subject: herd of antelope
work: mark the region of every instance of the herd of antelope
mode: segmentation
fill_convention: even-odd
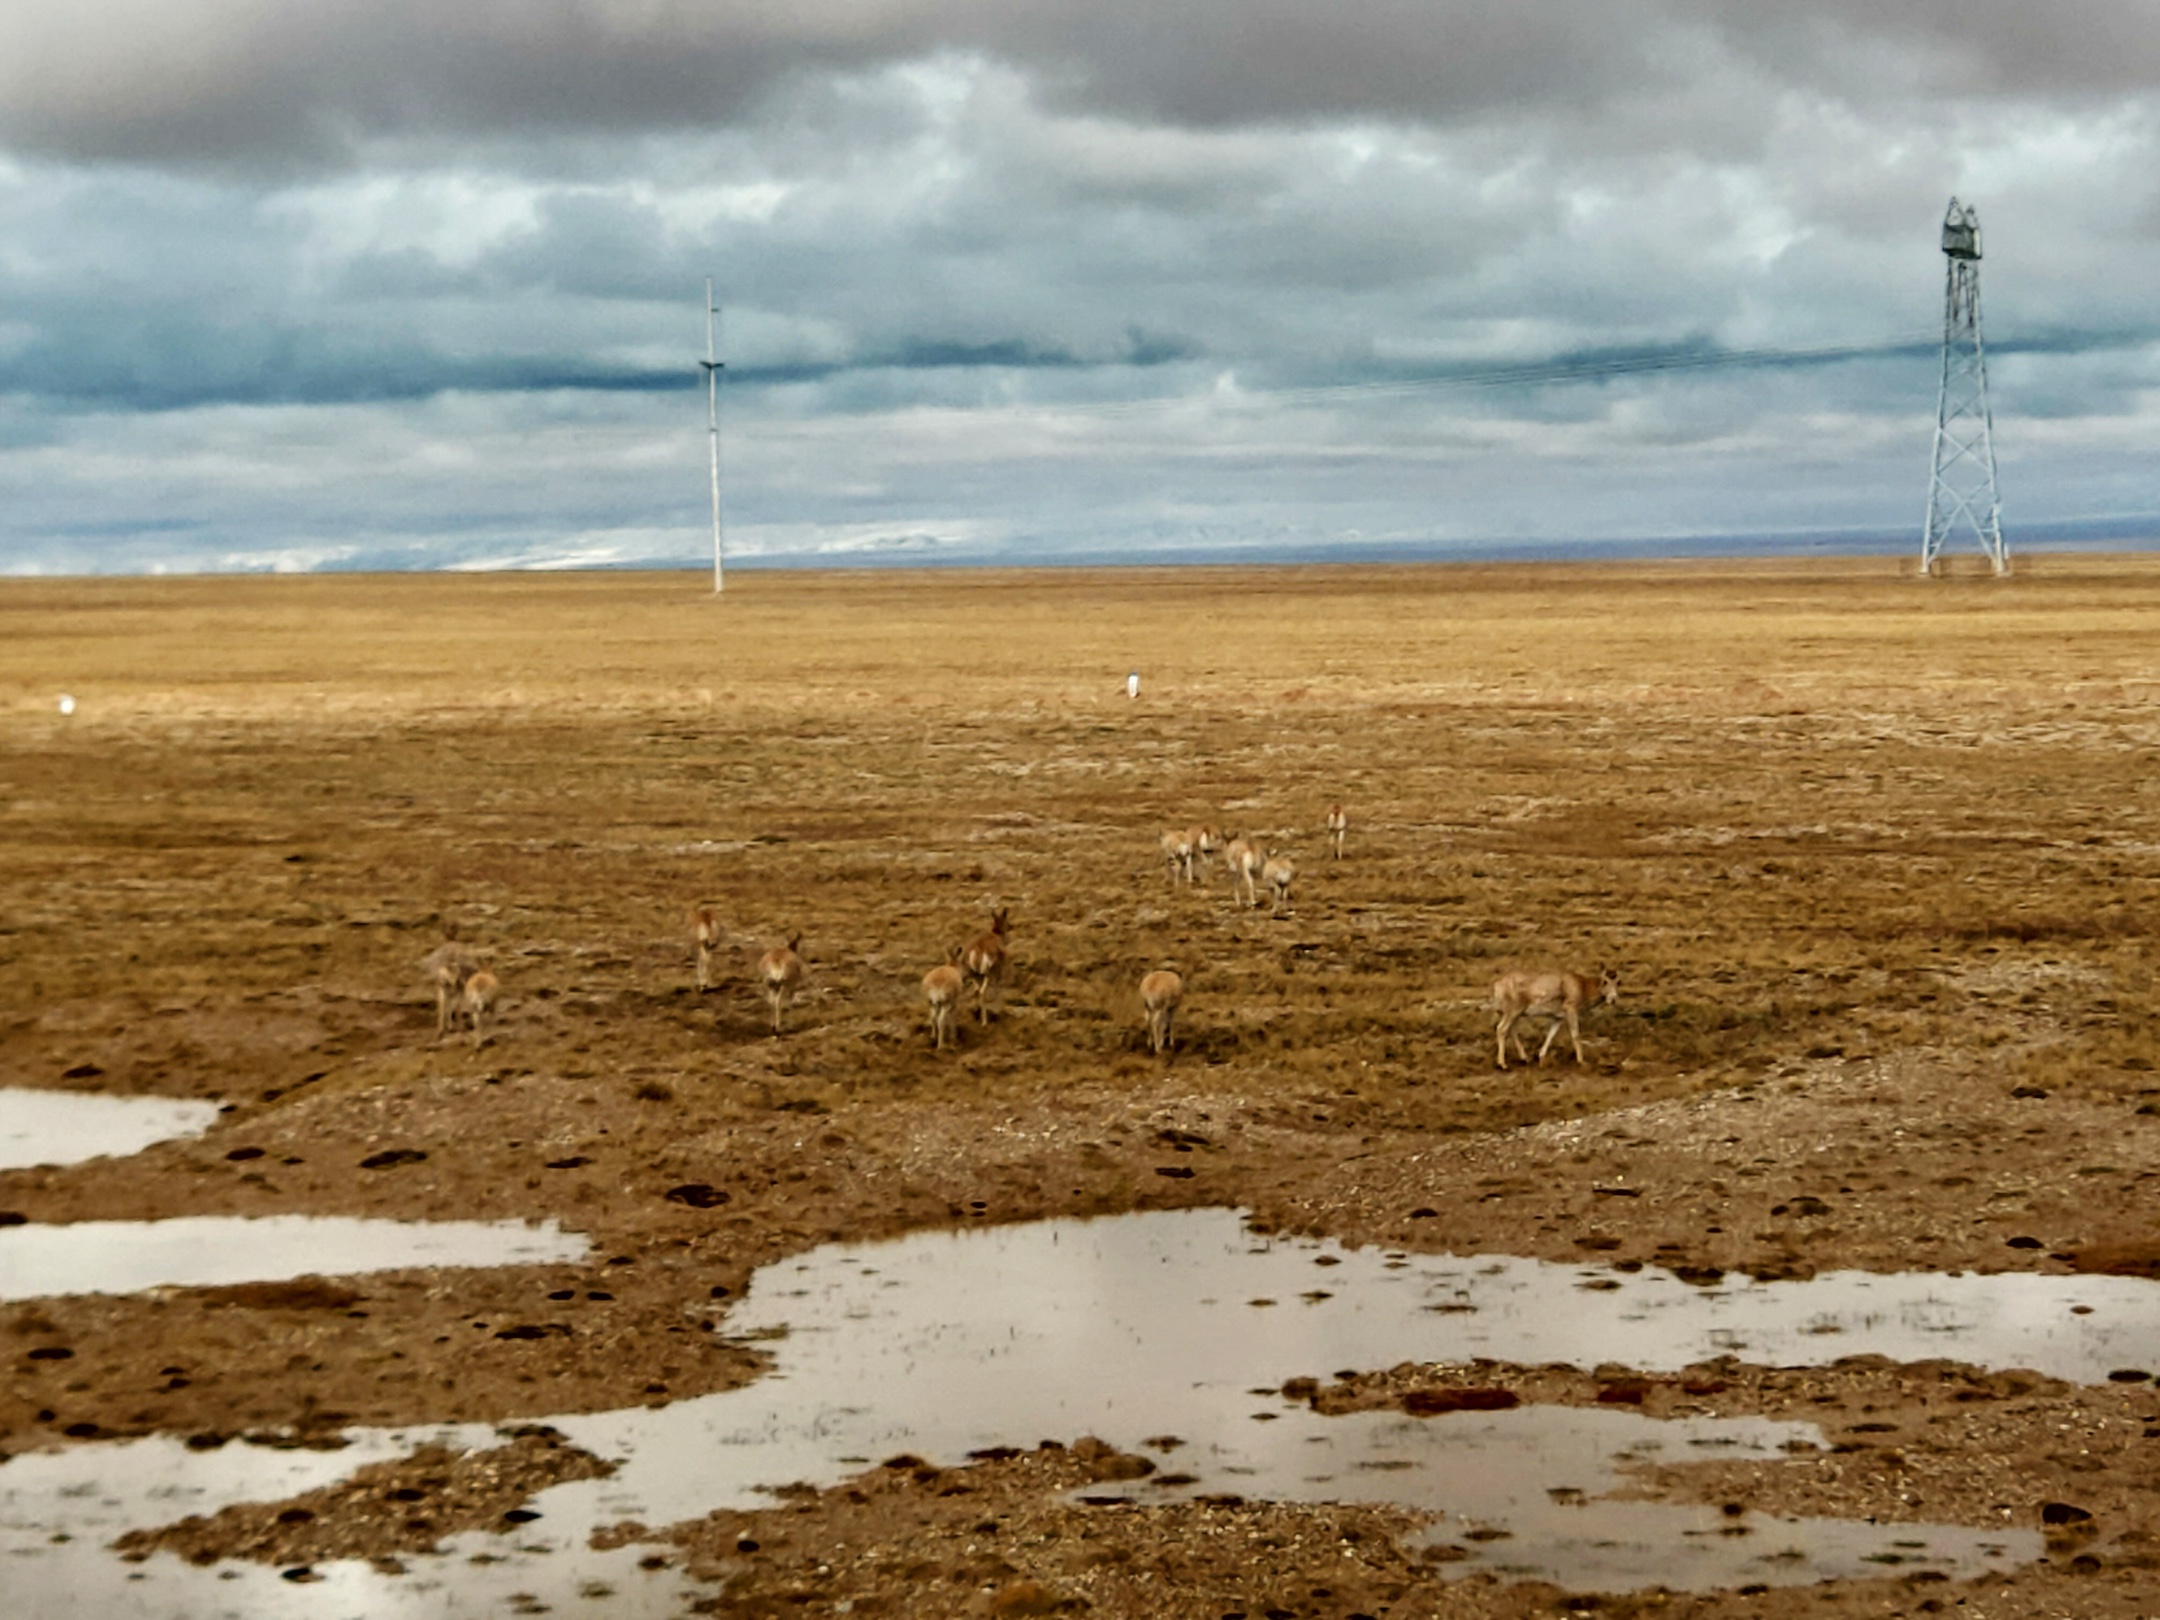
[[[1594,977],[1554,968],[1512,970],[1499,976],[1491,990],[1498,1067],[1506,1069],[1511,1035],[1518,1061],[1530,1062],[1519,1027],[1525,1018],[1547,1025],[1535,1062],[1542,1066],[1564,1026],[1578,1065],[1584,1063],[1579,1024],[1584,1011],[1617,1001],[1620,986],[1613,973],[1601,969]],[[1289,911],[1297,868],[1286,854],[1256,839],[1203,824],[1163,831],[1159,845],[1172,885],[1203,883],[1218,853],[1230,874],[1233,905],[1257,910],[1261,888],[1269,892],[1271,917]],[[921,979],[934,1051],[958,1042],[954,1018],[972,988],[978,1022],[987,1025],[1009,961],[1009,911],[994,910],[988,929],[971,940],[951,946],[945,962],[928,970]],[[477,1048],[500,983],[474,952],[453,938],[438,947],[421,964],[437,994],[437,1040],[465,1023]],[[755,978],[769,1006],[773,1036],[784,1034],[784,1013],[806,977],[800,932],[756,958]],[[1176,971],[1164,967],[1144,974],[1138,989],[1150,1051],[1167,1057],[1185,982]],[[700,905],[689,914],[695,953],[695,982],[699,994],[716,987],[715,962],[727,933],[716,910]],[[1349,822],[1344,806],[1335,803],[1325,812],[1325,834],[1333,861],[1342,861]]]
[[[1235,832],[1221,833],[1210,824],[1164,831],[1159,842],[1172,884],[1203,882],[1213,855],[1221,852],[1230,875],[1234,900],[1249,908],[1257,908],[1259,886],[1264,885],[1271,895],[1271,915],[1281,916],[1290,904],[1290,893],[1297,871],[1288,856]],[[1336,860],[1340,858],[1348,820],[1340,804],[1328,810],[1327,828]]]

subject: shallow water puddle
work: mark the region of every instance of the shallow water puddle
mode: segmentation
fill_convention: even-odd
[[[236,1442],[206,1453],[165,1437],[18,1457],[0,1467],[0,1612],[60,1620],[369,1620],[542,1612],[521,1600],[527,1594],[557,1614],[603,1620],[656,1620],[681,1613],[685,1592],[679,1573],[638,1569],[647,1548],[634,1546],[607,1553],[581,1549],[572,1568],[554,1568],[555,1544],[544,1536],[468,1534],[445,1538],[442,1556],[403,1556],[406,1574],[391,1574],[352,1560],[309,1567],[298,1581],[283,1570],[235,1560],[200,1569],[167,1554],[130,1564],[105,1549],[129,1528],[167,1523],[245,1501],[277,1500],[334,1483],[364,1465],[391,1459],[431,1443],[462,1449],[498,1445],[503,1437],[482,1424],[359,1432],[338,1452],[267,1449]]]
[[[2160,1285],[2115,1278],[1856,1276],[1703,1291],[1665,1274],[1501,1259],[1407,1258],[1319,1243],[1255,1240],[1232,1211],[1202,1210],[919,1235],[883,1245],[829,1246],[760,1272],[726,1328],[735,1335],[773,1334],[774,1373],[748,1387],[667,1407],[553,1420],[578,1445],[624,1463],[613,1479],[556,1486],[538,1500],[553,1515],[599,1524],[624,1516],[662,1525],[716,1508],[766,1505],[759,1488],[801,1479],[824,1485],[898,1451],[956,1464],[971,1450],[1093,1433],[1131,1451],[1162,1435],[1182,1441],[1162,1465],[1192,1478],[1179,1488],[1148,1481],[1095,1493],[1145,1498],[1223,1492],[1276,1500],[1390,1500],[1450,1515],[1435,1539],[1500,1530],[1456,1567],[1532,1572],[1584,1589],[1797,1584],[1920,1564],[1964,1575],[2038,1556],[2034,1532],[1724,1517],[1695,1507],[1598,1501],[1625,1459],[1776,1457],[1787,1443],[1824,1441],[1812,1425],[1745,1419],[1652,1420],[1631,1412],[1554,1407],[1412,1419],[1392,1412],[1328,1418],[1271,1393],[1289,1378],[1415,1361],[1620,1362],[1652,1372],[1735,1352],[1776,1364],[1820,1364],[1859,1352],[2035,1368],[2074,1378],[2102,1378],[2125,1341],[2151,1346],[2160,1327]]]
[[[118,1096],[0,1087],[0,1169],[67,1165],[102,1156],[127,1156],[161,1141],[201,1134],[219,1115],[217,1103],[143,1096]]]
[[[1255,1239],[1231,1210],[1200,1210],[917,1235],[890,1243],[826,1247],[760,1271],[725,1330],[764,1339],[775,1369],[747,1387],[668,1406],[551,1419],[571,1441],[622,1465],[614,1478],[557,1485],[533,1499],[543,1518],[515,1536],[531,1561],[516,1588],[569,1611],[589,1581],[618,1585],[615,1613],[660,1587],[616,1553],[590,1552],[589,1533],[627,1518],[664,1526],[721,1507],[769,1507],[772,1487],[800,1480],[826,1486],[902,1450],[956,1465],[972,1450],[1096,1434],[1191,1478],[1185,1485],[1146,1480],[1087,1492],[1149,1501],[1220,1492],[1260,1499],[1396,1501],[1446,1515],[1430,1539],[1467,1544],[1468,1558],[1448,1568],[1542,1575],[1579,1590],[1784,1584],[1935,1569],[1959,1577],[2039,1557],[2036,1532],[1742,1515],[1661,1503],[1602,1501],[1633,1461],[1778,1457],[1789,1443],[1823,1443],[1813,1425],[1756,1418],[1659,1420],[1608,1408],[1534,1407],[1416,1419],[1395,1411],[1326,1418],[1275,1393],[1287,1379],[1419,1361],[1610,1362],[1661,1372],[1727,1353],[1771,1365],[1823,1364],[1856,1353],[2020,1368],[2093,1383],[2160,1344],[2160,1285],[2130,1278],[1832,1274],[1806,1282],[1692,1287],[1661,1271],[1344,1250],[1333,1243]],[[499,1565],[471,1575],[457,1560],[416,1560],[405,1578],[339,1564],[339,1581],[385,1583],[351,1613],[433,1615],[475,1612]],[[173,1520],[199,1507],[135,1501],[92,1525],[62,1496],[44,1494],[8,1534],[94,1533]],[[218,1591],[267,1595],[223,1613],[283,1615],[285,1594],[252,1569]],[[54,1555],[40,1560],[58,1590],[74,1590],[76,1562]],[[344,1470],[382,1454],[383,1435],[362,1434]],[[112,1470],[123,1447],[85,1447],[72,1454]],[[0,1501],[23,1479],[24,1457],[0,1466]],[[470,1536],[458,1548],[510,1551],[508,1538]],[[160,1556],[143,1569],[180,1580],[178,1561]],[[178,1616],[205,1612],[177,1603],[136,1613]],[[244,1494],[273,1501],[282,1491],[267,1478]]]
[[[284,1280],[304,1274],[339,1276],[412,1267],[540,1264],[581,1259],[589,1247],[583,1235],[562,1232],[552,1220],[534,1227],[520,1222],[401,1222],[392,1220],[288,1215],[264,1217],[189,1217],[152,1221],[25,1225],[0,1229],[0,1301],[57,1295],[129,1293],[160,1286],[211,1286]]]
[[[1757,1418],[1657,1420],[1613,1409],[1542,1406],[1420,1419],[1389,1410],[1330,1418],[1286,1405],[1263,1450],[1242,1446],[1243,1461],[1227,1462],[1220,1429],[1206,1440],[1220,1473],[1206,1485],[1167,1487],[1148,1480],[1088,1490],[1089,1502],[1111,1497],[1145,1503],[1181,1499],[1195,1490],[1230,1488],[1274,1500],[1397,1503],[1444,1512],[1449,1518],[1409,1543],[1446,1545],[1469,1555],[1445,1574],[1477,1569],[1544,1579],[1575,1590],[1616,1591],[1656,1586],[1693,1591],[1871,1577],[1929,1569],[1956,1577],[2012,1567],[2041,1551],[2038,1534],[1926,1524],[1879,1525],[1826,1518],[1729,1517],[1712,1507],[1599,1499],[1630,1482],[1620,1465],[1780,1459],[1789,1444],[1821,1443],[1814,1425]],[[1181,1448],[1162,1464],[1195,1474],[1215,1471]]]

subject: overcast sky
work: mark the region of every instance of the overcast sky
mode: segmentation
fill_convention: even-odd
[[[2006,530],[2011,538],[2160,531],[2160,277],[2160,8],[2138,0],[1789,0],[1773,8],[1677,0],[1188,0],[108,0],[0,9],[0,570],[16,573],[267,567],[552,565],[707,555],[703,277],[724,304],[724,458],[731,556],[1083,558],[1698,544],[1706,537],[1913,534],[1925,503],[1942,301],[1941,213],[1953,193],[1977,205]]]

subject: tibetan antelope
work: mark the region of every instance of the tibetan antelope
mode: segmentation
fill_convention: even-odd
[[[773,948],[762,955],[757,964],[758,975],[772,1011],[773,1032],[776,1037],[781,1034],[783,1009],[798,987],[804,975],[804,964],[798,952],[802,937],[799,932],[790,935],[785,945]]]
[[[1160,844],[1170,883],[1174,885],[1182,878],[1187,884],[1195,880],[1194,864],[1195,848],[1192,832],[1171,828],[1161,833]]]
[[[455,1011],[469,1021],[474,1047],[478,1048],[482,1041],[485,1020],[493,1009],[499,992],[499,982],[495,974],[483,967],[476,970],[465,980]]]
[[[1167,969],[1148,972],[1143,978],[1139,986],[1151,1051],[1158,1055],[1166,1053],[1171,1045],[1173,1020],[1182,996],[1183,984],[1180,975]]]
[[[1225,860],[1230,872],[1234,901],[1250,908],[1257,906],[1257,881],[1265,864],[1265,855],[1259,842],[1239,836],[1231,838],[1224,850]]]
[[[966,979],[976,987],[979,1023],[988,1024],[987,1000],[1000,988],[1008,959],[1008,916],[1006,908],[998,908],[992,914],[990,929],[965,946],[958,961]]]
[[[1271,889],[1271,915],[1279,916],[1290,903],[1291,888],[1296,875],[1296,869],[1288,857],[1271,853],[1262,867],[1261,878]]]
[[[713,982],[712,968],[718,948],[725,938],[725,930],[716,912],[710,907],[697,907],[690,912],[689,919],[692,925],[696,949],[696,990],[701,994],[710,988]]]
[[[1181,875],[1187,884],[1200,881],[1220,844],[1220,836],[1212,824],[1202,824],[1183,829],[1171,828],[1161,835],[1161,846],[1171,880],[1174,884]]]
[[[956,945],[950,949],[947,963],[929,970],[923,977],[922,984],[930,1014],[934,1050],[942,1050],[949,1037],[958,1042],[953,1026],[954,1014],[964,992],[965,978],[959,964],[964,949]]]
[[[1190,829],[1186,835],[1192,846],[1193,857],[1200,874],[1204,876],[1209,864],[1221,846],[1221,836],[1212,824],[1201,824]]]
[[[438,1005],[437,1039],[449,1032],[455,1008],[468,980],[481,970],[480,961],[469,947],[453,939],[447,939],[424,959],[421,966],[436,990]]]
[[[1331,844],[1333,859],[1340,860],[1343,855],[1343,847],[1348,825],[1347,813],[1339,802],[1328,807],[1325,820],[1326,828]]]
[[[1564,1023],[1568,1031],[1578,1065],[1584,1062],[1579,1033],[1580,1014],[1595,1004],[1618,1002],[1619,984],[1615,974],[1601,969],[1595,978],[1557,969],[1514,970],[1500,976],[1492,987],[1492,1003],[1497,1013],[1496,1036],[1498,1066],[1505,1070],[1508,1039],[1513,1032],[1518,1059],[1528,1061],[1516,1023],[1525,1016],[1544,1019],[1550,1024],[1536,1061],[1542,1066]]]

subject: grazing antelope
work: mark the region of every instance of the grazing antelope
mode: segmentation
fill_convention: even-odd
[[[1181,874],[1187,884],[1202,881],[1209,862],[1220,846],[1220,835],[1211,824],[1201,824],[1185,829],[1171,829],[1163,833],[1160,841],[1173,884]]]
[[[1167,969],[1148,972],[1143,978],[1139,987],[1144,1010],[1151,1051],[1158,1055],[1166,1053],[1171,1044],[1173,1020],[1182,996],[1183,984],[1180,975]]]
[[[957,1042],[953,1024],[954,1013],[964,991],[965,979],[958,963],[963,953],[963,947],[953,946],[950,951],[947,963],[929,970],[924,976],[922,983],[930,1013],[934,1050],[941,1050],[950,1036]]]
[[[478,1048],[482,1041],[484,1022],[494,1006],[499,990],[498,977],[486,968],[479,968],[466,978],[455,1011],[469,1021],[474,1047]]]
[[[1008,916],[1006,908],[998,908],[992,914],[990,929],[966,945],[958,961],[966,979],[975,985],[977,998],[979,1023],[988,1024],[987,1002],[992,992],[1000,987],[1008,958]]]
[[[1348,826],[1347,814],[1340,802],[1330,806],[1326,813],[1326,828],[1332,847],[1333,859],[1342,859],[1344,841]]]
[[[802,937],[798,932],[790,935],[785,945],[773,948],[762,955],[757,963],[757,971],[772,1010],[773,1032],[776,1037],[782,1034],[782,1010],[804,977],[804,964],[798,952]]]
[[[454,939],[447,939],[424,959],[421,965],[435,988],[438,1002],[438,1039],[450,1030],[455,1001],[462,993],[468,980],[482,968],[480,962],[470,948]]]
[[[1265,865],[1265,856],[1260,844],[1239,835],[1231,839],[1224,849],[1225,860],[1230,872],[1234,901],[1251,908],[1258,905],[1256,882]]]
[[[1546,1019],[1550,1025],[1536,1060],[1541,1067],[1564,1022],[1569,1033],[1578,1065],[1584,1062],[1579,1035],[1579,1019],[1583,1011],[1598,1003],[1616,1003],[1620,989],[1616,975],[1601,969],[1595,979],[1571,972],[1553,969],[1514,970],[1500,976],[1493,985],[1492,1002],[1497,1012],[1496,1037],[1498,1066],[1505,1070],[1508,1037],[1514,1031],[1518,1059],[1528,1061],[1516,1023],[1526,1016]]]
[[[1181,877],[1188,883],[1194,881],[1194,861],[1195,847],[1192,832],[1171,828],[1161,834],[1160,843],[1170,882],[1175,885]]]
[[[1192,828],[1186,835],[1192,844],[1194,858],[1202,875],[1221,845],[1221,836],[1212,824],[1202,824]]]
[[[1271,916],[1279,916],[1289,904],[1291,890],[1296,874],[1295,866],[1286,855],[1270,854],[1262,869],[1261,878],[1271,888]]]
[[[716,912],[710,907],[697,907],[689,915],[696,946],[696,990],[702,995],[713,983],[712,968],[717,949],[725,937],[725,930]]]

